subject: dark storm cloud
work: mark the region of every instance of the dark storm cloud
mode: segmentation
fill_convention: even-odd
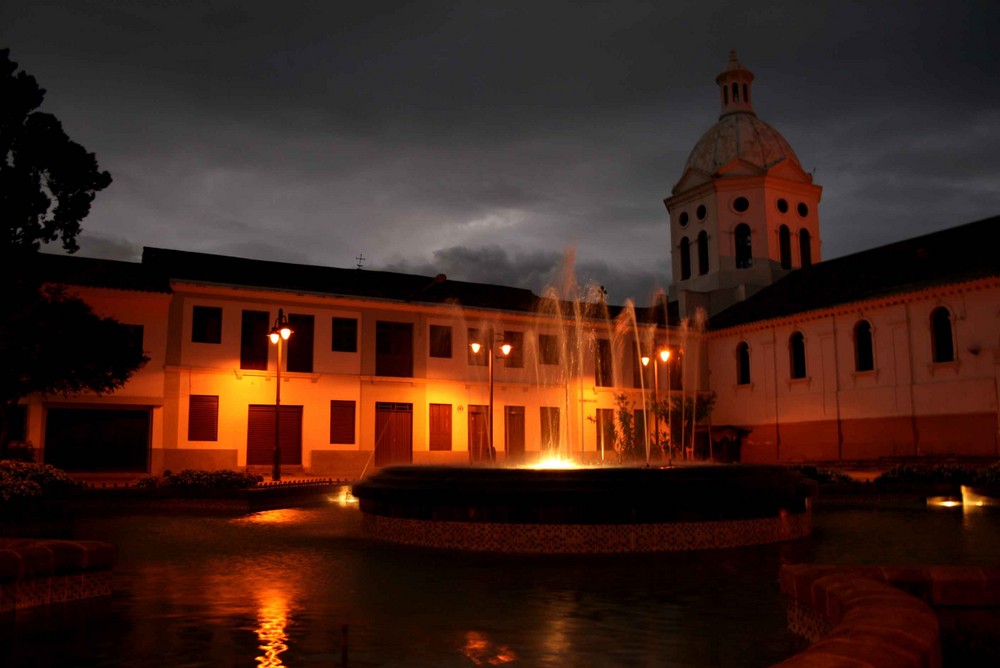
[[[662,200],[680,177],[688,152],[719,114],[715,78],[732,47],[755,74],[756,113],[785,136],[824,190],[820,213],[825,258],[998,213],[999,134],[997,80],[1000,51],[991,31],[1000,16],[995,2],[818,3],[472,2],[263,3],[259,2],[135,3],[63,1],[6,4],[0,10],[0,44],[49,91],[45,105],[116,179],[100,196],[84,226],[82,253],[124,256],[143,244],[349,267],[364,252],[367,267],[426,268],[458,279],[517,284],[539,291],[557,270],[566,246],[575,248],[577,276],[606,284],[614,302],[634,295],[640,302],[670,277],[668,222]]]

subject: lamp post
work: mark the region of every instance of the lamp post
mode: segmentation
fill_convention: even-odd
[[[277,345],[277,360],[275,406],[275,437],[273,453],[272,474],[272,481],[281,481],[280,427],[281,372],[283,344],[293,332],[283,313],[283,309],[279,308],[277,318],[268,335],[270,342]]]
[[[495,463],[494,432],[493,426],[494,396],[494,363],[496,340],[495,330],[491,327],[488,331],[488,337],[489,345],[487,350],[489,399],[488,414],[488,456],[491,463]],[[479,341],[470,342],[470,347],[473,353],[477,354],[486,347]],[[501,342],[499,349],[505,358],[512,350],[511,343]]]
[[[660,450],[659,417],[658,411],[659,407],[658,390],[659,385],[658,376],[658,365],[654,362],[653,366],[654,374],[653,384],[654,396],[654,437],[657,450]],[[669,361],[671,353],[669,349],[665,348],[656,353],[659,360],[665,364]],[[670,405],[669,402],[670,393],[669,389],[670,377],[668,367],[668,432],[669,428]],[[641,359],[642,365],[647,367],[652,358],[644,355]],[[670,459],[672,462],[672,449],[671,447]]]

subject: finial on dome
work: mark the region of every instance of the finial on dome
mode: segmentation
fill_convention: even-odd
[[[754,114],[751,102],[751,83],[754,78],[753,73],[742,65],[737,58],[736,49],[731,49],[728,62],[724,71],[717,76],[716,81],[720,88],[720,100],[722,105],[720,117],[733,113],[743,112]]]

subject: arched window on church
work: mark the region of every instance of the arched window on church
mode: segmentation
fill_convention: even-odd
[[[806,360],[804,336],[801,332],[797,331],[789,337],[790,369],[790,376],[794,379],[801,379],[806,377]]]
[[[699,275],[704,275],[708,273],[709,269],[709,252],[707,232],[701,231],[697,237],[698,249],[698,263]]]
[[[790,229],[785,225],[779,226],[779,244],[780,264],[783,269],[792,269]]]
[[[736,351],[737,373],[737,385],[750,385],[750,354],[748,342],[742,341],[737,346]]]
[[[952,362],[955,358],[952,317],[950,311],[945,307],[939,307],[932,311],[931,318],[932,348],[932,358],[934,363]]]
[[[749,97],[747,85],[744,83],[742,86],[743,92],[743,96],[744,102],[749,102]]]
[[[736,268],[748,268],[752,266],[751,231],[749,225],[742,223],[735,228],[735,234]]]
[[[728,106],[729,100],[729,91],[728,87],[724,86],[722,88],[724,95],[724,105]]]
[[[866,320],[859,320],[854,327],[854,338],[855,370],[859,372],[870,371],[874,370],[874,360],[872,328],[870,322]]]
[[[739,101],[739,89],[738,84],[734,82],[732,85],[732,95],[734,103]]]
[[[691,276],[690,242],[686,236],[681,239],[679,247],[681,271],[681,280],[688,280]]]
[[[800,267],[806,267],[811,266],[811,236],[808,230],[804,228],[802,228],[799,233],[800,257]]]

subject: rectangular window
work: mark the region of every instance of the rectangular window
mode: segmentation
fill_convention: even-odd
[[[189,402],[188,441],[218,441],[219,397],[215,395],[189,395]]]
[[[330,400],[330,444],[355,444],[355,402],[351,400]]]
[[[192,342],[215,344],[221,343],[222,321],[222,307],[194,306],[192,314],[192,331],[191,338]]]
[[[376,324],[376,375],[380,376],[401,377],[413,377],[413,323],[406,323],[379,321]]]
[[[245,310],[242,313],[241,336],[240,368],[246,370],[264,370],[268,368],[269,341],[268,337],[269,327],[269,312]]]
[[[452,330],[451,326],[430,325],[429,332],[429,351],[430,357],[443,358],[452,358]]]
[[[335,352],[348,352],[353,353],[357,352],[357,320],[353,318],[332,318],[332,341],[331,350]]]
[[[314,319],[313,315],[289,314],[288,319],[293,333],[287,341],[287,351],[288,355],[286,369],[293,372],[312,373],[313,369],[314,329]]]
[[[467,350],[467,363],[471,366],[488,366],[488,361],[489,347],[488,336],[485,331],[470,328],[467,332],[467,339],[469,346]],[[473,342],[479,343],[480,347],[479,352],[473,352],[471,345]]]
[[[429,451],[452,451],[452,404],[429,404]]]
[[[613,371],[612,366],[611,343],[609,339],[597,339],[595,350],[595,385],[601,387],[613,387]]]
[[[504,331],[504,343],[511,344],[511,349],[505,360],[505,366],[509,368],[523,368],[524,364],[524,336],[523,332],[515,331]]]
[[[539,334],[538,338],[539,356],[539,363],[549,365],[556,365],[560,363],[559,346],[558,337],[554,335]]]

